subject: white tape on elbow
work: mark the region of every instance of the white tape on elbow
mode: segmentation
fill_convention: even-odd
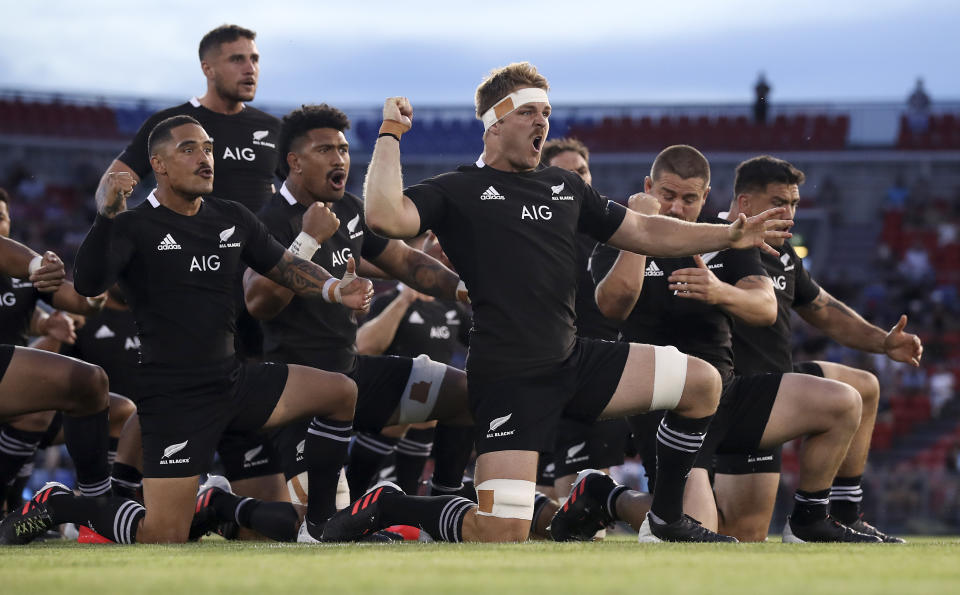
[[[672,410],[678,405],[684,389],[687,371],[687,355],[672,346],[654,346],[655,365],[653,393],[650,410]]]
[[[531,481],[508,479],[491,479],[476,485],[478,500],[477,514],[483,516],[532,520],[534,508],[536,489],[535,483]]]
[[[435,406],[447,369],[447,365],[431,360],[425,353],[413,359],[407,383],[401,397],[398,424],[418,423],[431,419],[431,414]]]

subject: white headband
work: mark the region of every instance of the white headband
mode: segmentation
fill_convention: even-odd
[[[522,88],[507,95],[484,113],[480,118],[484,125],[484,133],[494,124],[521,106],[528,103],[541,102],[549,103],[547,93],[543,89],[537,88]]]

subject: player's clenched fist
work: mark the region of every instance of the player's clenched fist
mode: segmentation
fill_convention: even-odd
[[[658,199],[652,195],[641,192],[629,197],[627,205],[630,210],[646,215],[655,215],[659,214],[660,208],[660,203]]]
[[[104,175],[99,192],[96,198],[98,212],[105,217],[111,218],[126,209],[126,201],[136,184],[133,176],[128,172],[109,172]]]
[[[66,276],[64,263],[54,252],[46,251],[39,262],[39,267],[35,268],[30,274],[29,279],[38,291],[51,293],[56,291],[60,286]]]
[[[318,243],[322,243],[328,240],[339,228],[340,222],[337,216],[322,202],[315,202],[308,208],[304,214],[302,222],[302,230],[314,238]]]
[[[381,133],[386,132],[392,134],[403,133],[410,129],[412,122],[413,109],[409,101],[406,97],[391,97],[384,102],[383,115],[384,124],[381,128]]]

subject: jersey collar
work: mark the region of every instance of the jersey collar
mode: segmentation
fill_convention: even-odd
[[[285,181],[280,190],[280,195],[291,205],[295,205],[299,203],[289,190]]]
[[[157,208],[161,205],[155,195],[156,188],[150,192],[146,199],[153,208]]]
[[[476,162],[476,166],[479,168],[483,168],[486,165],[483,159],[482,153],[478,158]]]

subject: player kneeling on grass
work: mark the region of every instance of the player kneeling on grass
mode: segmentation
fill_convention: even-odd
[[[367,309],[372,295],[372,284],[349,273],[340,281],[319,266],[294,256],[272,238],[263,224],[242,205],[210,196],[213,184],[213,141],[193,118],[180,115],[160,122],[151,133],[148,144],[158,188],[139,207],[125,212],[125,203],[134,183],[129,174],[112,174],[95,221],[78,252],[75,280],[78,293],[96,296],[120,278],[141,332],[141,361],[137,402],[143,438],[144,506],[122,498],[77,498],[61,484],[47,484],[24,509],[4,520],[0,533],[14,543],[26,543],[56,523],[82,523],[113,542],[186,542],[195,510],[199,474],[208,469],[218,440],[223,434],[273,428],[309,416],[318,430],[306,436],[305,452],[312,486],[334,492],[346,453],[357,392],[355,383],[342,375],[294,365],[242,364],[233,351],[238,269],[244,263],[304,296],[338,302],[355,310]],[[278,503],[284,510],[222,492],[217,506],[231,509],[240,524],[246,526],[264,514],[289,532],[296,529],[297,517],[290,504]]]

